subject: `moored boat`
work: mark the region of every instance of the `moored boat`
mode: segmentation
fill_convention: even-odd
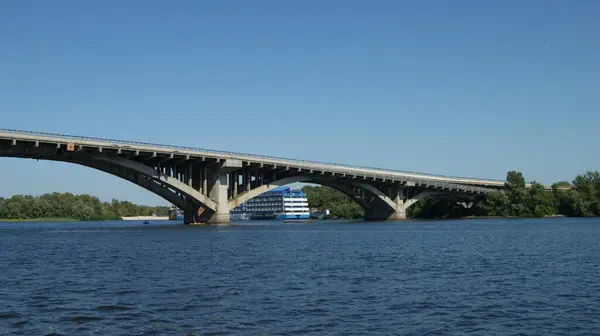
[[[253,198],[231,210],[230,215],[231,220],[240,220],[240,218],[255,220],[305,220],[310,218],[310,211],[308,207],[308,200],[304,191],[300,188],[289,186],[282,186],[269,191]]]

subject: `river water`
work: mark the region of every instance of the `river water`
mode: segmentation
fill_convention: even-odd
[[[0,223],[0,335],[203,335],[207,334],[290,335],[304,334],[325,335],[596,335],[600,334],[600,219],[541,219],[537,220],[475,220],[390,223],[342,222],[276,223],[263,222],[223,227],[191,227],[166,223],[97,222],[79,223]]]

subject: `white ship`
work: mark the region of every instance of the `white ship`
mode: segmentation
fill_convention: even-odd
[[[288,186],[282,186],[269,191],[253,198],[231,210],[230,215],[230,220],[241,220],[245,219],[256,220],[279,220],[306,219],[310,219],[310,211],[308,205],[308,200],[305,193],[302,189]]]

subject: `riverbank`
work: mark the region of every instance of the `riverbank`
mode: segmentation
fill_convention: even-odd
[[[445,221],[454,220],[452,221],[459,220],[481,220],[490,219],[507,220],[530,219],[544,219],[563,218],[567,217],[563,215],[547,215],[549,216],[538,217],[534,217],[528,216],[530,217],[510,216],[474,216],[452,217],[436,217],[432,218],[414,217],[410,217],[406,220],[421,221]]]
[[[0,218],[0,223],[3,222],[10,222],[14,223],[19,222],[76,222],[81,220],[79,220],[74,218],[58,217],[49,217],[47,218],[38,218],[16,219],[8,219]]]
[[[42,218],[38,218],[16,219],[12,219],[0,218],[0,223],[5,222],[10,222],[14,223],[21,222],[84,222],[86,221],[74,218],[64,217],[46,217]],[[110,218],[104,220],[112,220],[110,221],[117,220],[131,221],[150,220],[167,220],[170,218],[167,216],[131,216],[133,217]]]
[[[120,218],[123,220],[129,221],[146,220],[169,220],[169,217],[167,216],[132,216],[126,217],[124,216]]]
[[[539,217],[535,217],[529,216],[530,217],[511,216],[468,216],[457,218],[455,219],[520,219],[541,218],[564,218],[567,216],[561,215],[546,215],[548,216]]]

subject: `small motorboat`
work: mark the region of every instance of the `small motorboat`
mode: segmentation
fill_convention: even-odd
[[[150,224],[149,221],[145,220],[144,222],[143,220],[143,224]]]

